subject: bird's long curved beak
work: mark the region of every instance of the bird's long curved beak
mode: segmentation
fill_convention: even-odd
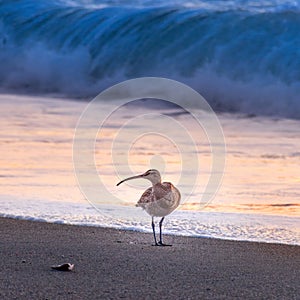
[[[118,186],[122,183],[126,181],[134,179],[141,178],[145,175],[143,174],[139,175],[138,175],[127,178],[119,182],[117,185]]]

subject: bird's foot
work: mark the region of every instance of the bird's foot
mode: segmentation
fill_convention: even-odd
[[[154,246],[171,246],[173,245],[167,244],[165,244],[161,241],[157,242]]]

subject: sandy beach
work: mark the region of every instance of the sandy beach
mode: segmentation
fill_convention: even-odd
[[[170,236],[165,236],[165,242],[173,244],[173,247],[152,247],[152,236],[148,234],[104,228],[64,225],[0,218],[1,234],[0,251],[1,255],[0,266],[0,299],[7,299],[184,299],[297,299],[300,294],[299,278],[300,274],[300,246],[229,241],[213,239]],[[74,263],[75,267],[73,272],[63,272],[52,270],[50,266],[67,262]]]

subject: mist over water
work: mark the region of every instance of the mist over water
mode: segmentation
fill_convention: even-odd
[[[300,92],[300,11],[298,2],[292,1],[136,1],[85,1],[81,0],[39,1],[22,0],[24,1],[0,1],[0,74],[1,90],[25,93],[56,94],[78,97],[92,97],[108,86],[126,79],[144,76],[158,76],[172,78],[188,84],[202,94],[214,109],[221,111],[296,118],[300,118],[299,96]]]

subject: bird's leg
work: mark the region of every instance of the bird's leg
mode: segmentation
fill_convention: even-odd
[[[168,245],[163,243],[162,240],[162,224],[164,220],[164,216],[160,221],[159,223],[160,235],[160,241],[158,243],[159,246],[171,246],[173,245]]]
[[[159,243],[162,244],[163,244],[162,241],[162,225],[164,218],[164,217],[160,220],[159,224],[160,234],[160,239]]]
[[[159,246],[159,244],[158,244],[156,239],[155,228],[154,217],[152,217],[152,226],[154,238],[155,244],[155,246]]]

